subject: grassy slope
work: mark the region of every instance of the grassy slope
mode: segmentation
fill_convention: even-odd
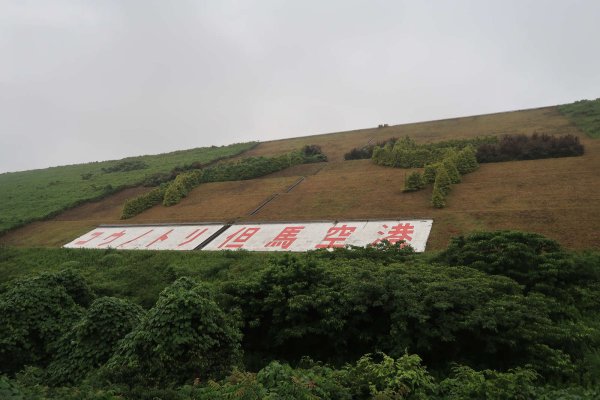
[[[178,205],[169,208],[158,206],[137,216],[131,223],[158,222],[253,220],[267,221],[360,218],[434,218],[434,223],[427,249],[444,248],[451,236],[475,230],[512,229],[538,232],[555,239],[570,248],[598,248],[600,237],[597,228],[600,224],[600,209],[594,206],[600,199],[600,181],[595,177],[600,165],[600,142],[587,137],[554,106],[537,109],[362,130],[274,141],[262,143],[243,155],[268,155],[286,152],[306,144],[319,144],[331,161],[320,165],[302,165],[259,179],[241,182],[212,183],[200,186]],[[576,134],[587,148],[583,157],[512,162],[483,165],[479,171],[464,177],[463,183],[455,186],[448,199],[447,209],[435,210],[429,203],[430,189],[414,193],[402,193],[406,170],[375,166],[367,160],[343,161],[343,154],[353,147],[395,136],[409,135],[419,142],[428,142],[485,135],[534,132],[556,134]],[[34,245],[51,246],[61,245],[101,223],[117,221],[122,200],[109,198],[99,203],[79,207],[52,220],[26,226],[0,239],[4,243],[22,246]],[[264,199],[275,193],[280,195],[255,215],[247,214]],[[289,193],[285,193],[286,188],[302,176],[307,178]]]
[[[123,160],[118,160],[63,166],[37,170],[0,174],[0,232],[28,221],[39,219],[70,207],[79,202],[100,197],[111,190],[108,185],[114,189],[139,184],[146,176],[159,172],[169,172],[175,167],[198,161],[204,163],[223,157],[235,155],[252,147],[255,143],[244,143],[221,147],[199,148],[156,155],[149,155],[127,158],[128,161],[141,161],[147,164],[148,168],[124,172],[103,173],[102,168],[108,168],[117,164]],[[91,178],[83,179],[82,174],[91,174]]]
[[[583,131],[589,136],[593,138],[600,138],[600,98],[595,100],[583,100],[573,103],[560,106],[559,108],[562,113],[568,117]]]

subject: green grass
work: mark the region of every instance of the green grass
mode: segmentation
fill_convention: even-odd
[[[199,148],[155,155],[147,155],[119,160],[106,161],[55,167],[44,169],[0,174],[0,233],[9,229],[20,226],[32,221],[49,217],[83,202],[100,198],[119,189],[137,185],[150,175],[158,173],[166,173],[177,167],[188,165],[194,162],[206,163],[221,158],[237,155],[255,146],[254,142],[217,147]],[[141,164],[146,168],[115,172],[108,172],[117,165],[131,165]]]
[[[559,107],[560,111],[566,116],[572,120],[575,125],[590,137],[595,139],[600,138],[600,98],[593,100],[581,100],[574,103],[563,105]]]

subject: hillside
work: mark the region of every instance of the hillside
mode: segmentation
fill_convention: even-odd
[[[183,167],[195,162],[204,164],[236,155],[251,148],[256,143],[240,143],[227,146],[190,149],[155,155],[149,155],[125,158],[126,159],[61,166],[43,169],[0,174],[0,232],[40,219],[57,214],[76,205],[95,199],[103,198],[124,188],[140,185],[143,181],[153,176],[170,173],[174,168]]]
[[[196,188],[180,203],[171,207],[157,206],[125,222],[144,223],[230,221],[287,221],[388,218],[432,218],[434,222],[428,246],[432,250],[444,248],[452,236],[478,230],[513,229],[540,233],[556,240],[568,248],[581,249],[598,247],[600,236],[596,229],[600,224],[600,209],[594,206],[600,199],[600,180],[595,176],[600,167],[600,141],[589,138],[555,106],[534,109],[319,135],[265,142],[244,153],[239,157],[277,155],[311,143],[321,146],[329,161],[321,164],[299,165],[262,178],[245,181],[208,183]],[[366,160],[344,161],[343,155],[352,148],[392,137],[409,136],[419,143],[424,143],[486,135],[537,133],[577,135],[586,149],[585,155],[579,157],[483,164],[479,170],[464,177],[463,182],[453,188],[445,209],[435,209],[430,205],[431,189],[412,193],[401,193],[407,170],[377,166]],[[124,200],[148,189],[135,188],[107,197],[101,201],[80,206],[63,213],[50,220],[33,223],[0,237],[0,243],[19,246],[59,246],[102,223],[122,223],[119,218]],[[275,194],[279,195],[254,215],[248,213]],[[288,193],[288,188],[303,178],[301,182]]]

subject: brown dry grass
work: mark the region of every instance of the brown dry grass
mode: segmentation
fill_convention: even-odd
[[[410,136],[419,142],[423,143],[451,139],[467,138],[482,135],[496,135],[518,133],[530,134],[536,131],[548,133],[561,133],[566,128],[572,129],[570,122],[560,114],[554,106],[528,110],[449,119],[434,121],[391,126],[384,128],[374,128],[343,132],[308,136],[296,138],[264,142],[248,152],[244,153],[242,157],[267,155],[284,153],[301,147],[308,144],[320,145],[331,161],[342,161],[344,154],[354,147],[360,147],[368,143],[371,139],[375,142],[385,140],[392,137]]]
[[[300,165],[257,180],[205,184],[196,189],[178,205],[171,207],[158,206],[128,221],[132,223],[251,220],[262,221],[397,218],[434,218],[428,249],[442,249],[451,237],[477,230],[510,229],[537,232],[557,240],[569,248],[598,248],[600,243],[600,182],[596,174],[600,169],[600,140],[588,139],[553,107],[538,109],[370,129],[265,142],[243,156],[253,156],[278,154],[309,144],[319,144],[331,160],[326,164]],[[535,132],[555,134],[577,134],[586,147],[586,154],[581,157],[487,164],[464,178],[462,183],[454,186],[445,209],[434,209],[430,204],[431,188],[415,193],[402,193],[406,170],[375,166],[367,160],[343,161],[343,155],[353,147],[364,145],[371,139],[375,141],[408,135],[421,142],[427,142],[492,134],[517,133],[531,134]],[[123,196],[117,195],[95,205],[91,204],[69,211],[53,220],[30,225],[7,235],[0,240],[10,244],[55,246],[68,241],[99,223],[114,222],[120,212]],[[275,192],[280,195],[255,215],[249,217],[248,213]],[[289,193],[284,190],[302,176],[307,178]]]
[[[241,218],[253,210],[270,196],[284,190],[295,181],[298,177],[281,177],[276,178],[229,182],[219,182],[204,184],[195,189],[177,205],[169,207],[165,207],[161,205],[154,207],[127,221],[128,223],[183,222],[194,222],[231,221]]]

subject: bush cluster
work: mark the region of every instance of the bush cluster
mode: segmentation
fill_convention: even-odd
[[[382,146],[375,146],[372,153],[372,159],[375,164],[399,168],[423,168],[425,165],[438,162],[447,157],[448,153],[453,151],[457,151],[469,146],[476,147],[485,143],[493,143],[497,141],[496,137],[490,136],[488,137],[479,137],[471,139],[454,140],[425,144],[417,144],[412,138],[407,137],[397,140],[393,143],[387,143]]]
[[[127,200],[124,205],[121,216],[121,219],[127,219],[139,214],[147,209],[159,204],[162,202],[166,191],[166,186],[162,185],[153,189],[147,193],[131,199]]]
[[[174,180],[166,186],[162,203],[163,205],[168,206],[174,205],[178,203],[195,187],[201,183],[203,174],[204,171],[198,170],[182,173],[176,176]]]
[[[563,157],[578,156],[583,155],[584,151],[584,147],[576,136],[571,135],[555,136],[544,134],[535,134],[528,136],[523,134],[503,135],[497,143],[485,143],[478,146],[477,151],[477,160],[481,163],[497,162],[521,160],[528,160]]]
[[[126,172],[136,170],[144,169],[148,168],[148,164],[141,160],[124,160],[112,166],[108,167],[103,167],[101,170],[105,173]]]
[[[124,206],[121,219],[130,218],[153,206],[161,203],[166,206],[171,206],[177,204],[194,188],[203,183],[252,179],[273,173],[297,164],[328,161],[326,157],[322,152],[320,147],[316,145],[306,145],[301,150],[274,157],[249,157],[236,162],[219,164],[201,169],[178,173],[173,180],[146,194],[127,201]]]
[[[375,147],[382,147],[388,144],[392,145],[399,139],[395,138],[391,138],[386,140],[378,142],[375,144],[369,144],[365,146],[358,148],[354,148],[344,155],[345,160],[366,159],[371,159],[372,157],[373,151]]]
[[[162,292],[155,306],[147,312],[138,325],[120,341],[114,353],[103,368],[102,375],[110,381],[132,385],[144,386],[181,384],[192,379],[219,379],[227,375],[241,361],[241,337],[235,315],[227,315],[215,302],[209,289],[188,278],[180,278]]]
[[[475,155],[475,149],[471,146],[467,146],[457,151],[453,149],[447,149],[444,158],[435,163],[426,164],[423,173],[416,171],[410,173],[405,180],[404,192],[409,192],[423,189],[428,184],[433,184],[433,188],[431,200],[432,205],[436,208],[443,208],[446,204],[445,200],[451,189],[451,185],[459,183],[462,175],[472,172],[478,168],[478,164]]]
[[[381,146],[375,146],[372,150],[372,159],[376,164],[401,168],[424,168],[423,173],[413,172],[405,178],[404,192],[417,191],[432,183],[433,187],[431,202],[435,208],[443,208],[446,204],[446,196],[450,193],[451,184],[460,183],[462,175],[472,172],[478,168],[478,163],[558,157],[575,156],[582,155],[585,150],[574,135],[554,136],[543,134],[533,134],[532,136],[520,135],[505,135],[499,139],[495,137],[478,137],[473,139],[455,140],[419,145],[409,137],[386,143]],[[357,158],[361,152],[355,148]]]

